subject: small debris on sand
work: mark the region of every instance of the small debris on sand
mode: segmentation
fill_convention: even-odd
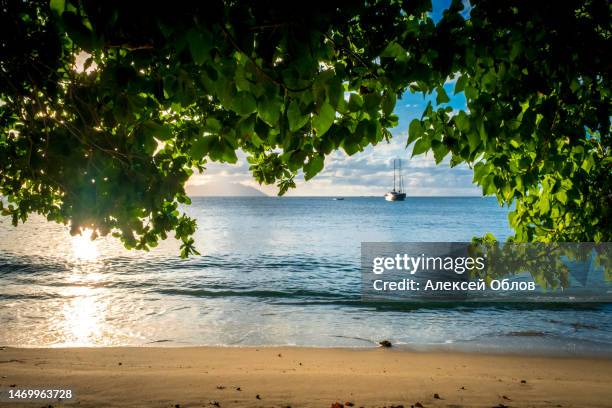
[[[336,402],[331,404],[331,408],[345,408],[342,406],[344,405],[338,402]]]
[[[259,394],[257,394],[256,397],[256,399],[261,400],[261,398]]]
[[[217,406],[215,407],[220,407],[220,403],[217,401],[214,401],[210,402],[210,405]]]
[[[387,340],[384,340],[379,342],[379,345],[385,348],[393,347],[391,342]]]
[[[226,387],[222,385],[218,385],[216,388],[220,390],[224,390]]]
[[[344,403],[344,406],[349,407],[353,407],[354,405],[354,403],[349,401],[348,401]]]
[[[121,366],[122,364],[122,362],[118,362],[118,365]]]
[[[521,384],[525,384],[528,382],[525,380],[521,380]]]
[[[506,400],[511,401],[511,399],[505,395],[502,395],[502,399]]]
[[[242,387],[236,387],[236,391],[242,391],[241,388]]]
[[[424,407],[420,402],[416,402],[414,405],[415,408],[424,408]]]

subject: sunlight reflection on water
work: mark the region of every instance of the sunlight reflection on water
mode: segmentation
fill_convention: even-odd
[[[81,235],[71,237],[70,242],[73,260],[70,271],[66,273],[65,281],[68,285],[61,289],[61,296],[65,301],[62,308],[56,315],[54,324],[64,336],[59,345],[66,346],[85,346],[95,344],[105,343],[102,326],[106,318],[108,301],[99,296],[100,289],[96,288],[96,284],[102,281],[105,276],[101,273],[105,265],[98,259],[100,255],[97,245],[99,241],[91,240],[92,230],[84,230]]]
[[[66,291],[66,296],[74,296],[65,303],[61,315],[57,317],[62,320],[58,326],[62,327],[66,337],[63,345],[78,346],[83,346],[97,343],[101,335],[101,329],[100,325],[104,318],[106,308],[103,302],[98,302],[95,296],[95,289],[84,287],[75,287]]]

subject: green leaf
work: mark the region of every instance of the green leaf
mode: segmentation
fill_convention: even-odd
[[[454,90],[454,94],[457,94],[463,91],[465,87],[465,85],[467,81],[467,75],[465,74],[463,75],[462,75],[457,79]]]
[[[437,93],[436,100],[436,104],[448,103],[450,100],[446,92],[443,87],[440,86],[436,88],[436,95]]]
[[[467,134],[469,147],[470,147],[470,152],[474,152],[480,144],[481,140],[479,134],[474,131],[472,131]]]
[[[540,213],[540,214],[545,215],[543,214],[548,214],[550,210],[550,202],[548,196],[549,195],[542,195],[540,198],[538,205]]]
[[[378,116],[378,112],[382,99],[381,95],[377,92],[370,92],[363,97],[364,101],[364,107],[366,111],[373,117]]]
[[[421,123],[421,121],[417,119],[413,119],[410,124],[409,127],[409,134],[407,144],[407,146],[411,144],[414,141],[422,137],[424,133]]]
[[[250,139],[254,146],[256,147],[260,147],[265,142],[256,134],[258,133],[251,133],[250,135]]]
[[[196,30],[194,29],[189,31],[187,35],[187,39],[189,47],[190,52],[192,56],[194,62],[198,65],[202,65],[209,57],[209,52],[212,47],[212,37],[210,33],[206,30]]]
[[[304,166],[304,175],[305,180],[309,180],[322,170],[324,166],[324,156],[319,155],[315,156],[311,156],[308,162]]]
[[[465,133],[469,131],[470,127],[470,123],[469,118],[465,112],[461,110],[458,114],[453,117],[454,122],[456,126],[460,131]]]
[[[347,155],[351,156],[356,153],[360,151],[361,151],[360,140],[360,138],[353,134],[349,134],[348,136],[344,137],[345,138],[341,141],[341,145],[347,154]]]
[[[486,164],[482,162],[478,162],[474,167],[473,176],[473,182],[475,183],[479,183],[483,178],[484,177],[489,174],[489,170],[487,165]]]
[[[360,111],[363,105],[363,99],[360,95],[355,93],[351,93],[349,99],[348,104],[348,108],[351,112],[355,112]]]
[[[327,98],[329,102],[334,108],[338,108],[340,101],[344,101],[344,88],[340,79],[334,78],[325,83],[325,87],[327,94]]]
[[[439,164],[444,158],[448,153],[449,151],[448,147],[443,143],[437,140],[433,140],[431,144],[433,153],[434,153],[434,157],[436,164]]]
[[[266,98],[259,101],[257,109],[257,113],[260,118],[267,124],[272,127],[277,126],[280,118],[282,107],[282,100],[275,98]]]
[[[336,112],[334,108],[328,103],[323,103],[319,112],[319,113],[312,118],[312,125],[316,132],[319,137],[326,133],[334,121]]]
[[[395,94],[390,92],[389,92],[384,95],[382,103],[382,108],[383,114],[388,116],[388,115],[392,114],[395,107],[397,98]]]
[[[289,178],[287,179],[282,179],[278,184],[279,189],[278,196],[282,196],[283,195],[291,188],[295,188],[296,186],[293,178]]]
[[[64,12],[65,8],[65,0],[50,0],[50,9],[54,12],[60,15]]]
[[[232,103],[232,109],[237,113],[242,116],[246,116],[256,111],[257,105],[255,99],[251,93],[245,91],[241,91],[236,94]]]
[[[214,117],[210,117],[205,120],[204,125],[204,130],[210,133],[220,133],[222,129],[222,125],[220,121]]]
[[[225,162],[234,163],[238,162],[237,161],[237,157],[235,149],[227,140],[223,139],[221,145],[221,160]]]
[[[431,147],[430,143],[427,139],[423,138],[420,138],[414,145],[411,158],[413,156],[421,154],[427,151]]]
[[[143,131],[151,136],[163,141],[168,140],[173,137],[172,131],[169,125],[162,125],[155,122],[151,120],[147,121],[142,123]]]
[[[304,166],[304,162],[305,162],[308,155],[306,151],[301,149],[285,152],[282,156],[287,163],[291,171],[296,171]]]
[[[480,120],[478,126],[478,134],[481,142],[486,142],[487,140],[487,134],[486,129],[484,123],[484,121]]]
[[[494,182],[494,175],[490,174],[482,179],[480,183],[482,187],[484,196],[485,195],[491,195],[496,193],[496,188]]]
[[[590,171],[592,168],[594,164],[593,158],[591,155],[587,155],[581,165],[581,167],[586,173],[590,173]]]
[[[495,84],[497,80],[497,76],[495,70],[496,69],[491,69],[481,78],[482,87],[486,89],[492,88]]]
[[[555,196],[559,202],[563,203],[561,204],[566,204],[568,199],[567,194],[565,190],[561,190],[555,194]]]
[[[403,62],[407,57],[407,53],[405,49],[401,45],[394,41],[391,41],[380,54],[381,57],[393,58]]]
[[[308,121],[310,115],[303,115],[299,107],[299,102],[295,100],[291,101],[291,102],[287,111],[287,118],[289,123],[289,127],[292,132],[294,132],[302,128]]]
[[[218,139],[217,136],[211,135],[200,137],[193,142],[190,150],[190,154],[193,158],[197,160],[201,160],[204,156],[208,154],[211,149],[211,145]]]

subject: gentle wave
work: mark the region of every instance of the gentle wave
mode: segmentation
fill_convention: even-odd
[[[328,292],[322,292],[303,290],[288,291],[270,290],[215,290],[195,289],[191,290],[183,289],[158,289],[154,292],[166,295],[175,296],[214,297],[246,297],[270,299],[285,298],[306,298],[314,300],[321,299],[340,300],[347,299],[347,295],[336,294]]]

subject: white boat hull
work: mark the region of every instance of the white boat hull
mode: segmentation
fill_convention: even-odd
[[[386,194],[385,195],[385,200],[390,201],[404,201],[406,197],[406,193],[390,192]]]

